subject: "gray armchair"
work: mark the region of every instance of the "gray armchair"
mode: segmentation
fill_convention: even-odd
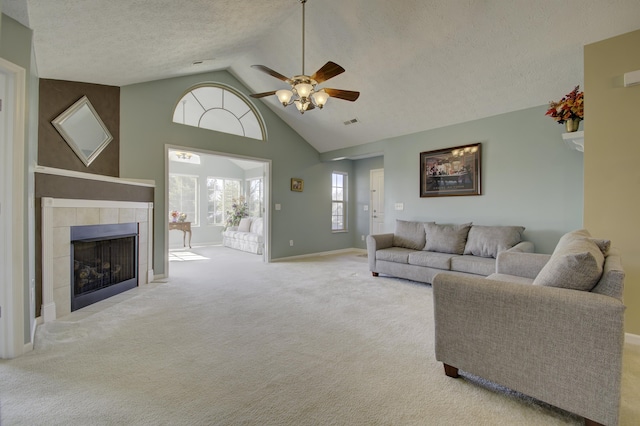
[[[605,259],[602,277],[592,291],[580,291],[532,284],[534,278],[549,259],[549,255],[525,253],[504,253],[497,258],[497,273],[486,278],[438,274],[433,281],[435,327],[435,358],[444,364],[445,374],[456,378],[460,369],[584,417],[586,424],[617,425],[619,413],[623,348],[624,340],[622,291],[624,276],[618,253],[613,249]]]

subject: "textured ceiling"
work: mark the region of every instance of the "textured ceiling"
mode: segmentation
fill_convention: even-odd
[[[326,108],[300,115],[293,106],[284,109],[271,97],[255,102],[266,102],[276,113],[320,152],[324,152],[544,104],[556,99],[583,82],[583,45],[588,44],[640,28],[640,0],[308,0],[306,8],[306,71],[308,75],[332,59],[347,70],[322,86],[361,91],[360,99],[353,103],[330,98]],[[122,86],[145,81],[226,68],[255,93],[283,88],[285,83],[249,67],[260,63],[288,76],[301,73],[301,7],[298,0],[47,0],[3,0],[2,12],[32,28],[39,77]],[[342,123],[356,117],[360,123],[346,126]],[[205,60],[201,65],[191,65],[195,60]]]

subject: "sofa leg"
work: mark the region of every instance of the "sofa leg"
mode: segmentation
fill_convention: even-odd
[[[379,276],[379,273],[375,272],[372,272],[372,276],[377,277]]]
[[[584,422],[585,426],[605,426],[600,423],[594,421],[586,418],[584,418]]]
[[[445,363],[443,363],[444,368],[446,376],[454,378],[458,378],[459,376],[458,372],[458,368],[451,366]]]

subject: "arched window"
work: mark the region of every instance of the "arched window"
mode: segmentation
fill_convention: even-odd
[[[183,96],[177,104],[173,114],[173,122],[247,137],[260,140],[266,140],[265,126],[255,107],[241,94],[233,88],[217,83],[204,83],[193,88]]]

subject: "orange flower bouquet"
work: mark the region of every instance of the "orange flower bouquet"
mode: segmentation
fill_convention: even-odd
[[[580,121],[584,119],[584,92],[579,91],[579,85],[572,91],[563,97],[560,101],[556,102],[551,101],[549,104],[549,108],[545,115],[551,116],[558,123],[562,124],[569,120],[576,120]]]

